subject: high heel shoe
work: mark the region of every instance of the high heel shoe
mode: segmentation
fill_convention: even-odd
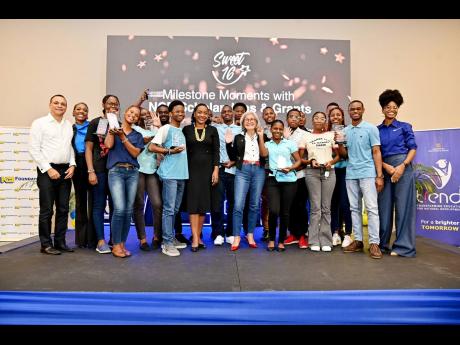
[[[257,244],[255,243],[249,243],[249,247],[252,248],[258,248]]]
[[[286,250],[285,247],[277,247],[277,251],[280,252],[284,252]]]
[[[202,243],[199,243],[198,246],[199,249],[206,249],[206,245]]]
[[[231,247],[231,251],[237,251],[239,248],[239,244],[237,245],[232,245]]]
[[[191,247],[191,251],[194,252],[198,252],[199,246],[196,247],[192,246]]]
[[[275,250],[275,247],[273,247],[267,246],[267,251],[272,252]]]

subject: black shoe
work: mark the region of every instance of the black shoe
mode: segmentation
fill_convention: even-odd
[[[199,246],[195,247],[191,246],[191,251],[194,252],[198,252]]]
[[[151,247],[152,250],[155,250],[160,248],[161,246],[161,242],[163,241],[154,239],[152,242]]]
[[[201,243],[199,243],[198,246],[199,249],[206,249],[206,245]]]
[[[181,234],[176,234],[175,237],[179,242],[187,244],[187,245],[191,245],[191,242],[190,241],[186,239],[184,235],[180,233]]]
[[[74,249],[69,247],[65,244],[61,244],[63,245],[55,245],[54,248],[60,251],[67,252],[74,252]]]
[[[264,230],[263,231],[263,235],[262,233],[261,241],[266,242],[269,240],[269,235],[268,231]]]
[[[283,247],[284,248],[278,247],[277,246],[277,251],[280,252],[284,252],[286,249]]]
[[[53,255],[60,255],[61,253],[61,252],[50,246],[45,248],[42,247],[40,250],[41,253]]]
[[[110,248],[114,247],[113,246],[113,243],[111,238],[108,243],[107,243]]]
[[[143,251],[151,251],[151,249],[149,245],[145,242],[140,244],[140,249]]]
[[[275,247],[273,247],[267,246],[267,251],[272,252],[275,250]]]

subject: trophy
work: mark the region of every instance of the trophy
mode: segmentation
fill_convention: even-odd
[[[344,130],[345,126],[343,125],[333,124],[332,126],[332,130],[337,133],[336,138],[336,142],[337,144],[341,144],[346,143],[346,136]]]

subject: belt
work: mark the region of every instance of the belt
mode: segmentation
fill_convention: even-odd
[[[67,168],[69,167],[69,163],[50,163],[51,167],[55,168],[56,169],[60,169]]]
[[[253,161],[243,160],[242,163],[244,164],[255,165],[260,166],[260,162],[258,161]]]
[[[116,165],[116,166],[125,168],[129,169],[133,169],[134,167],[134,165],[127,163],[119,163],[117,164]]]

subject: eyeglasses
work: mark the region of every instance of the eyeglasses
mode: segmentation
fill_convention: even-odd
[[[111,103],[105,103],[106,106],[113,107],[119,107],[119,104],[118,103],[114,103],[110,102]]]

